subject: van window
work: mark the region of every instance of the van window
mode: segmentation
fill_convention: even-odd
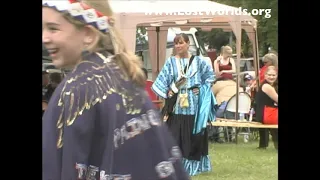
[[[189,47],[189,51],[192,55],[196,55],[197,51],[197,49],[195,41],[192,35],[190,34],[188,34],[189,39],[190,43]]]

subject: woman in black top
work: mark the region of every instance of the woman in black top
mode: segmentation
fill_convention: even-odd
[[[275,66],[269,66],[266,71],[265,76],[265,81],[263,81],[259,88],[259,90],[256,95],[256,115],[257,121],[262,122],[264,115],[264,108],[265,106],[272,107],[278,107],[278,97],[277,78],[278,74]],[[269,137],[269,131],[271,133],[275,148],[278,149],[278,129],[268,129],[260,128],[259,131],[260,140],[259,143],[259,149],[265,149],[268,147]]]

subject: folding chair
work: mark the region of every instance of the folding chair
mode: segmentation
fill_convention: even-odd
[[[248,115],[250,111],[251,107],[251,98],[249,94],[245,92],[239,92],[238,111],[238,113],[242,113],[245,114],[245,119],[248,120]],[[236,94],[229,99],[225,109],[224,116],[225,119],[235,119],[236,107]],[[251,129],[247,128],[247,132],[238,134],[237,132],[237,128],[232,128],[233,133],[231,133],[231,135],[234,134],[235,136],[236,144],[237,142],[237,135],[250,135],[250,130]],[[230,141],[229,136],[228,127],[225,127],[227,139],[228,143]],[[240,132],[242,129],[243,128],[239,128]],[[233,117],[231,116],[232,114],[233,116]]]

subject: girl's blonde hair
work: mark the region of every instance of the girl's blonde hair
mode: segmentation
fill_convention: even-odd
[[[232,48],[229,46],[222,46],[221,50],[222,54],[226,54],[230,57],[232,57]]]
[[[122,70],[124,74],[128,76],[134,83],[140,86],[144,86],[146,78],[142,69],[142,63],[139,57],[132,52],[128,50],[120,32],[114,27],[114,20],[112,17],[113,13],[110,6],[108,0],[83,0],[82,2],[102,13],[103,15],[107,16],[112,19],[109,21],[110,25],[108,28],[110,30],[106,33],[103,33],[95,28],[92,28],[93,30],[98,36],[94,42],[89,46],[85,49],[91,52],[97,52],[102,50],[106,50],[113,53],[115,56],[116,61],[115,61]],[[79,28],[83,27],[87,25],[73,18],[68,14],[64,14],[64,16],[68,21],[74,25]]]
[[[220,56],[222,56],[223,52],[223,50],[224,46],[222,46],[220,50],[220,54],[219,52]]]
[[[278,74],[278,70],[276,66],[273,65],[269,65],[271,66],[268,66],[265,72],[266,75],[270,70],[273,70],[277,72]]]

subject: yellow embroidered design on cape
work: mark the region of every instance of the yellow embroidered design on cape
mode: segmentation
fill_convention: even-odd
[[[141,107],[136,107],[136,105],[145,102],[144,96],[140,96],[140,92],[137,88],[128,90],[120,85],[128,83],[128,79],[123,74],[117,65],[113,61],[111,56],[107,58],[102,55],[97,53],[100,58],[104,60],[104,64],[100,65],[90,61],[83,61],[75,68],[66,81],[61,92],[58,104],[61,108],[61,113],[57,122],[57,127],[59,131],[59,135],[57,144],[57,148],[61,148],[63,145],[63,130],[64,126],[71,126],[76,121],[77,117],[82,115],[83,111],[88,110],[97,103],[101,103],[102,101],[107,99],[110,94],[117,94],[122,97],[122,105],[126,110],[127,114],[137,114],[141,112]],[[89,68],[85,68],[85,72],[79,72],[80,66],[90,66]]]

